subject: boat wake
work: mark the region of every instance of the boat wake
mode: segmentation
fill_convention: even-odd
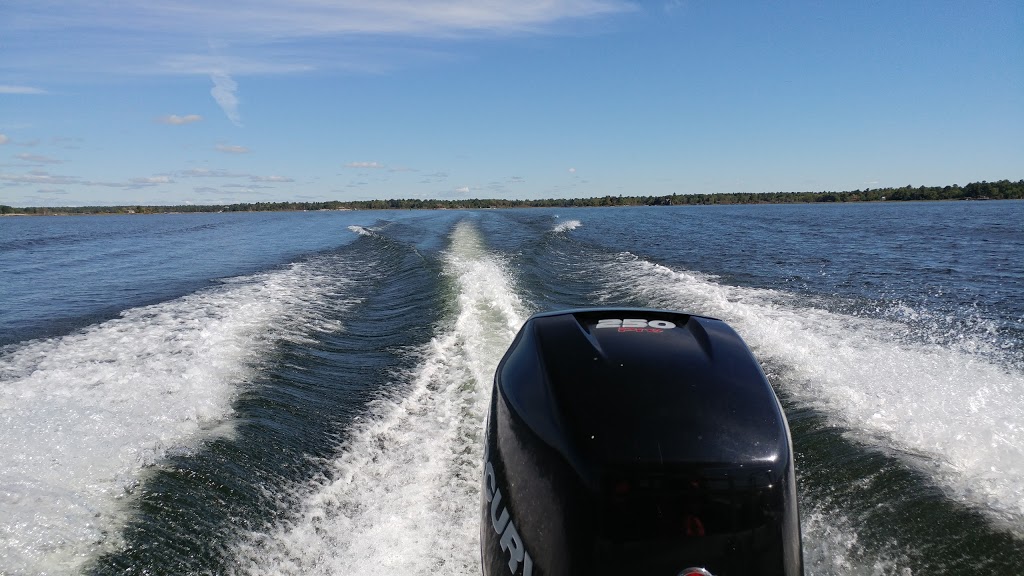
[[[318,302],[328,300],[337,308],[352,304],[339,295],[344,280],[321,273],[319,266],[306,262],[277,271],[227,280],[222,286],[163,303],[127,310],[119,317],[71,335],[10,347],[0,359],[0,410],[4,414],[0,451],[8,456],[0,474],[0,546],[6,551],[0,559],[0,573],[74,572],[95,555],[120,547],[119,531],[129,516],[126,504],[141,482],[144,470],[169,455],[190,453],[205,440],[232,435],[232,400],[257,372],[262,357],[280,340],[305,341],[316,331],[338,328],[317,314]]]
[[[291,511],[289,520],[268,530],[248,534],[237,544],[232,562],[238,574],[479,574],[478,514],[482,429],[494,368],[527,315],[503,264],[485,250],[475,228],[463,222],[455,228],[446,260],[446,274],[457,296],[453,315],[426,346],[417,352],[420,360],[412,373],[398,376],[393,389],[378,399],[358,422],[323,476],[283,497],[282,507]]]
[[[572,219],[574,220],[568,220],[562,221],[555,225],[552,231],[555,233],[563,233],[574,230],[580,227],[583,224],[578,220]]]
[[[849,316],[797,305],[790,295],[778,291],[727,286],[701,274],[674,270],[624,253],[604,268],[608,279],[602,299],[615,301],[625,297],[640,298],[651,306],[681,309],[724,319],[738,331],[760,357],[784,368],[785,392],[792,400],[826,414],[832,424],[856,434],[859,441],[896,457],[935,480],[953,500],[967,502],[999,524],[1024,537],[1024,490],[1018,478],[1024,477],[1024,408],[1018,400],[1023,392],[1021,375],[980,355],[969,353],[973,346],[951,348],[931,343],[913,343],[899,337],[907,328],[891,321]]]

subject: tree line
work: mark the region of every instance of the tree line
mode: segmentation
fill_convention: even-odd
[[[399,199],[310,202],[264,202],[221,205],[40,207],[17,208],[0,204],[0,214],[50,215],[65,214],[141,214],[164,213],[288,211],[412,209],[463,209],[534,207],[664,206],[679,205],[775,204],[839,202],[1024,199],[1024,180],[1017,181],[1002,180],[994,182],[983,181],[962,186],[879,188],[839,192],[778,192],[754,193],[677,194],[656,196],[607,196],[582,198],[526,200],[494,199],[431,200],[417,199]]]

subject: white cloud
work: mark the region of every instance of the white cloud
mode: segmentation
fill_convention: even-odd
[[[0,85],[0,94],[19,94],[26,95],[47,94],[48,92],[42,89],[28,86],[10,85]]]
[[[470,188],[468,186],[464,186],[459,188],[458,188],[454,191],[461,194],[467,194],[470,192]]]
[[[152,185],[170,183],[174,182],[169,176],[161,175],[161,176],[133,178],[129,181],[134,184],[147,185]]]
[[[571,174],[575,174],[577,170],[573,167],[572,167],[568,169],[568,172]]]
[[[379,169],[384,168],[384,165],[378,162],[350,162],[344,165],[348,168],[360,168]]]
[[[294,73],[327,68],[365,69],[378,71],[396,56],[393,47],[376,42],[389,36],[422,39],[476,37],[557,32],[560,27],[576,35],[581,21],[638,10],[638,4],[629,0],[390,0],[371,3],[364,0],[242,0],[226,3],[192,0],[144,2],[66,2],[59,0],[36,0],[15,4],[16,18],[0,18],[0,36],[8,45],[29,47],[18,52],[29,54],[15,63],[24,77],[52,78],[54,74],[109,75],[195,74],[212,77],[218,103],[237,89],[217,88],[218,81],[246,75]],[[197,54],[197,39],[214,39],[226,54]],[[46,93],[32,86],[2,86],[14,93]],[[324,44],[348,43],[335,50],[324,50]],[[233,46],[244,47],[235,54],[230,53]]]
[[[95,25],[99,19],[106,29],[147,30],[205,35],[228,42],[243,41],[254,42],[354,34],[389,34],[442,37],[471,32],[517,32],[538,30],[560,21],[597,17],[636,10],[634,4],[620,0],[521,0],[514,2],[502,0],[391,0],[384,2],[366,2],[362,0],[308,0],[301,2],[254,0],[241,0],[231,3],[211,3],[206,0],[181,0],[173,3],[164,2],[94,5],[88,13],[78,11],[65,16],[62,12],[49,20],[55,28],[74,22],[72,16],[89,19]]]
[[[63,163],[63,160],[42,155],[23,153],[16,156],[19,159],[26,162],[37,164],[56,164]]]
[[[298,73],[312,71],[315,67],[307,64],[269,61],[218,55],[202,54],[178,54],[162,58],[160,62],[160,69],[177,74],[215,75],[222,74],[224,70],[229,70],[236,75],[262,75]]]
[[[271,186],[256,184],[251,184],[233,183],[231,184],[224,184],[221,188],[232,189],[240,189],[247,192],[252,192],[258,189],[273,189],[273,187]]]
[[[222,192],[233,195],[237,194],[265,196],[269,193],[260,191],[262,189],[272,188],[272,187],[256,185],[232,184],[226,184],[222,186]]]
[[[231,154],[246,154],[252,151],[247,147],[238,145],[233,145],[219,144],[215,147],[218,151]]]
[[[16,184],[37,184],[60,185],[75,184],[80,182],[77,178],[56,175],[52,175],[43,171],[33,171],[27,174],[10,174],[0,173],[0,181]]]
[[[272,175],[270,176],[251,176],[250,180],[254,182],[266,182],[283,183],[294,182],[294,179],[282,176]]]
[[[84,181],[80,183],[89,186],[96,186],[110,188],[121,188],[136,189],[142,187],[140,184],[135,184],[128,182],[93,181]]]
[[[9,138],[4,134],[0,133],[0,145],[6,144],[9,142]]]
[[[203,116],[196,114],[191,114],[183,116],[173,115],[162,116],[159,120],[160,123],[171,125],[184,125],[201,121]]]
[[[211,94],[217,103],[231,122],[237,126],[241,126],[240,117],[238,111],[238,105],[239,101],[236,95],[237,87],[237,83],[225,72],[220,71],[209,74],[214,86],[211,90]]]
[[[246,177],[248,174],[234,173],[219,169],[215,170],[204,168],[194,168],[179,173],[176,175],[183,177],[192,177],[203,178],[207,177],[224,178]]]

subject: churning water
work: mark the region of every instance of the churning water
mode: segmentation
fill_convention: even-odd
[[[742,335],[764,366],[790,418],[796,452],[807,574],[1024,574],[1024,304],[1024,203],[900,204],[278,214],[219,214],[78,218],[4,218],[0,228],[0,573],[479,574],[478,510],[483,420],[496,364],[529,314],[568,306],[629,305],[675,309],[722,318]]]

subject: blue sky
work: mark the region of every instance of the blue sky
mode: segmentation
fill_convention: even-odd
[[[378,0],[374,1],[278,0],[102,1],[5,0],[0,7],[0,203],[18,206],[173,204],[416,198],[537,198],[690,193],[844,190],[1024,178],[1024,4],[1018,0],[867,2],[813,1],[756,2],[580,0]]]

